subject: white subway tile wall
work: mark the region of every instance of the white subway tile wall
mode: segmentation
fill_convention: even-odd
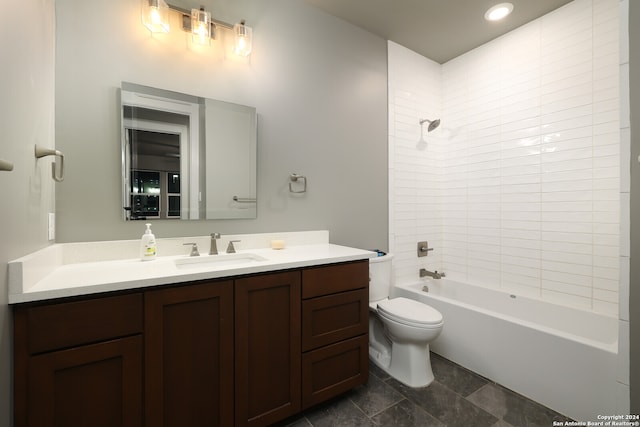
[[[621,182],[626,183],[629,177],[621,174],[620,113],[619,0],[577,0],[549,14],[453,60],[441,65],[389,41],[389,102],[390,250],[395,253],[395,279],[398,284],[417,280],[419,268],[443,271],[452,279],[618,315],[621,243],[621,213],[628,209],[628,200],[621,196]],[[434,250],[425,258],[416,258],[416,241],[426,239]],[[419,126],[419,119],[442,119],[440,127],[431,133]]]
[[[434,120],[440,118],[442,100],[441,65],[414,53],[389,41],[389,68],[388,72],[389,90],[389,210],[390,231],[389,247],[395,255],[394,264],[395,280],[401,282],[417,279],[419,266],[425,266],[432,270],[442,269],[443,223],[440,205],[444,196],[441,190],[442,170],[442,153],[434,154],[434,149],[444,144],[434,144],[434,139],[443,138],[439,129],[431,133],[427,132],[427,123],[421,128],[418,122],[422,119]],[[416,242],[421,239],[428,240],[430,247],[438,248],[418,263]],[[455,192],[448,192],[445,197],[455,197]]]

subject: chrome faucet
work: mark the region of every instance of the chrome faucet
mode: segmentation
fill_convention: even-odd
[[[196,256],[200,256],[197,245],[197,243],[185,243],[182,245],[191,245],[191,251],[189,256],[192,257]]]
[[[236,253],[235,246],[234,248],[234,243],[239,242],[241,241],[239,240],[230,240],[226,252],[229,253]]]
[[[427,270],[423,268],[422,267],[419,271],[419,275],[420,277],[424,277],[428,276],[433,278],[434,279],[441,279],[442,277],[446,277],[445,273],[438,273],[437,270],[433,272]]]
[[[217,255],[218,253],[216,240],[221,238],[220,237],[220,233],[211,233],[211,241],[209,255]]]

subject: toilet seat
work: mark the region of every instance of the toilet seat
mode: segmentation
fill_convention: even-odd
[[[377,303],[378,314],[391,320],[406,325],[421,328],[435,328],[440,327],[443,323],[443,317],[441,313],[432,307],[417,301],[399,297],[400,298],[386,299]]]

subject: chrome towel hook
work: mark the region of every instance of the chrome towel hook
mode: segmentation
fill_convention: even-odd
[[[289,190],[291,193],[306,193],[307,189],[307,178],[304,176],[295,173],[291,173],[290,175]],[[298,190],[298,191],[294,190],[292,184],[293,182],[297,182],[300,180],[304,181],[303,182],[303,186],[302,190]]]
[[[55,156],[60,159],[59,174],[56,173],[56,165],[57,161],[52,162],[52,178],[57,182],[62,182],[64,179],[64,155],[60,151],[53,149],[46,148],[36,145],[35,148],[35,157],[39,159],[40,158],[48,156]]]

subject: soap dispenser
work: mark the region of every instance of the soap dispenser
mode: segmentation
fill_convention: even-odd
[[[146,226],[147,227],[141,239],[140,253],[140,257],[142,261],[154,260],[156,257],[156,242],[155,237],[151,230],[151,223],[147,223]]]

